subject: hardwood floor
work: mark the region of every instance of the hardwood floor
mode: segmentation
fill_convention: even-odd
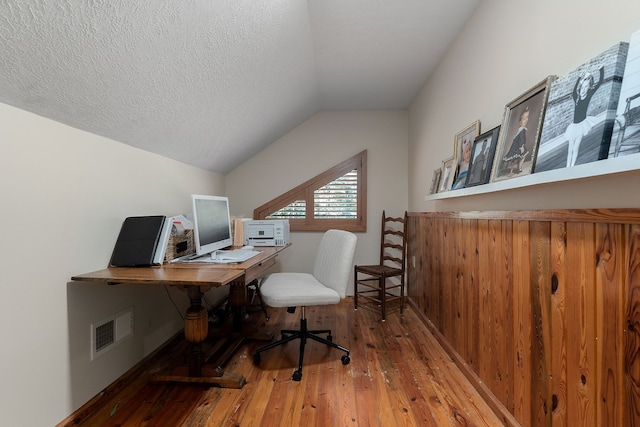
[[[365,306],[354,312],[352,300],[348,299],[336,307],[313,307],[306,310],[309,328],[332,328],[334,341],[351,349],[351,364],[344,366],[339,359],[343,353],[312,341],[307,342],[302,380],[296,383],[290,378],[297,363],[298,345],[296,341],[263,353],[260,367],[253,364],[253,351],[266,342],[252,341],[244,345],[227,365],[226,370],[241,373],[248,379],[243,389],[225,389],[194,384],[161,384],[148,382],[151,374],[184,357],[186,343],[180,341],[162,351],[128,384],[112,387],[118,392],[106,392],[59,425],[100,426],[333,426],[499,426],[503,425],[478,394],[410,308],[401,317],[396,309],[387,314],[387,322],[380,322],[376,313]],[[290,315],[283,309],[269,308],[271,319],[267,322],[260,311],[250,314],[251,320],[279,335],[279,329],[298,329],[299,311]]]

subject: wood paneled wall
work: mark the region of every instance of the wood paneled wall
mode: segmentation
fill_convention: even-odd
[[[640,209],[587,210],[430,213],[410,213],[409,218],[408,297],[448,348],[453,358],[502,413],[506,425],[543,426],[640,426]]]

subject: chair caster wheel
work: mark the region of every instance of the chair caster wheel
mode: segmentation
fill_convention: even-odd
[[[292,376],[292,380],[295,381],[301,381],[302,376],[302,372],[298,370],[295,370]]]
[[[261,360],[261,357],[259,353],[255,353],[257,354],[254,354],[253,360],[255,364],[259,364]]]
[[[342,364],[344,365],[348,365],[350,363],[350,359],[349,355],[343,355],[341,358]]]

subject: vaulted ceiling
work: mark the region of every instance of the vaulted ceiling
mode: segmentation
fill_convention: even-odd
[[[0,101],[45,117],[155,153],[216,172],[227,173],[321,109],[407,109],[473,11],[479,0],[3,0],[0,4]]]

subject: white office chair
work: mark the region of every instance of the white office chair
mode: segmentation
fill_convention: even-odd
[[[357,239],[356,235],[350,232],[339,230],[328,230],[323,236],[317,251],[313,269],[313,273],[298,273],[288,272],[274,273],[267,276],[261,284],[262,297],[267,305],[273,307],[287,307],[289,313],[293,313],[296,306],[301,306],[300,330],[282,330],[282,339],[258,349],[253,356],[256,364],[260,364],[260,353],[295,339],[300,339],[299,361],[298,368],[293,374],[292,379],[296,381],[301,381],[304,352],[307,339],[311,339],[345,352],[341,359],[342,363],[346,365],[350,363],[349,350],[332,342],[331,330],[308,330],[305,310],[305,306],[330,305],[338,304],[345,295],[353,265],[353,260]],[[327,339],[317,336],[321,334],[327,334]]]

